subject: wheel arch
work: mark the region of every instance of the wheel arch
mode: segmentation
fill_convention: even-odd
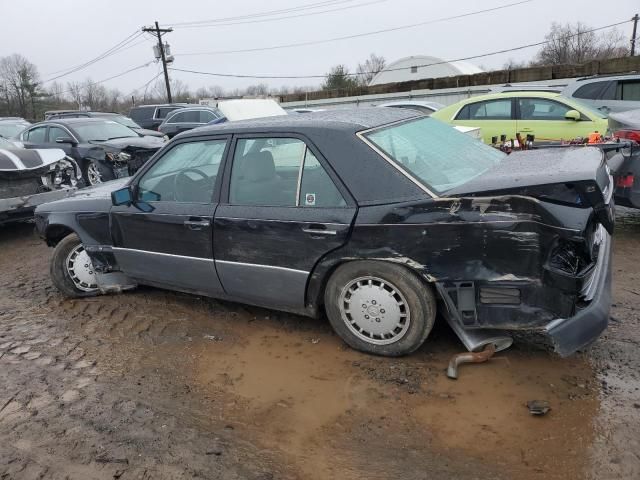
[[[314,316],[318,316],[324,309],[324,294],[329,280],[336,270],[341,266],[351,262],[370,261],[385,262],[401,266],[406,270],[416,275],[425,285],[433,288],[433,292],[436,297],[440,297],[435,285],[436,279],[428,273],[426,267],[406,257],[400,256],[383,257],[375,256],[362,256],[360,257],[343,257],[325,258],[318,263],[312,272],[306,290],[306,304],[308,308]]]
[[[77,231],[73,229],[67,225],[61,224],[49,224],[46,228],[44,235],[47,245],[51,247],[55,247],[62,239],[71,234],[75,234],[79,236]]]

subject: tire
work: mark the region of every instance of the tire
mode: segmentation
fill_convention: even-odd
[[[89,187],[100,184],[107,181],[115,179],[114,171],[111,168],[96,160],[85,159],[82,164],[82,174],[85,185]]]
[[[431,331],[435,320],[436,310],[436,300],[432,288],[424,282],[413,272],[402,266],[387,262],[377,261],[354,261],[342,265],[337,268],[328,281],[324,296],[326,313],[335,332],[352,348],[368,353],[385,356],[400,356],[412,353],[422,345]]]
[[[76,234],[70,234],[62,239],[57,245],[54,251],[50,266],[50,273],[52,281],[56,288],[67,297],[76,298],[94,296],[99,293],[98,286],[94,283],[85,282],[84,285],[79,281],[87,278],[86,271],[80,272],[76,274],[70,266],[74,263],[71,257],[73,252],[76,260],[85,258],[81,256],[84,249],[80,240]],[[93,273],[93,268],[89,259],[90,268],[89,272]],[[78,268],[81,268],[88,263],[85,263]]]

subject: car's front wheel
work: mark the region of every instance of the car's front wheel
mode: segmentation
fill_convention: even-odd
[[[409,354],[421,346],[429,334],[435,321],[436,303],[432,289],[415,274],[402,266],[382,261],[353,261],[338,267],[329,280],[325,292],[325,308],[330,322],[337,333],[352,348],[370,353],[387,356],[397,356]]]
[[[99,294],[95,271],[92,262],[79,238],[76,234],[70,234],[60,241],[56,247],[51,261],[50,270],[50,274],[54,284],[65,296],[72,297],[80,297],[93,296]]]
[[[87,159],[84,162],[82,171],[86,186],[92,186],[97,185],[115,178],[115,176],[111,168],[95,160]]]

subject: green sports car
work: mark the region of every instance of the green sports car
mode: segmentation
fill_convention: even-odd
[[[603,114],[587,106],[556,93],[533,91],[521,91],[517,92],[505,92],[473,97],[449,106],[433,113],[432,117],[451,124],[472,127],[481,127],[483,141],[490,144],[493,137],[504,135],[509,139],[515,139],[518,132],[524,137],[529,134],[534,135],[536,143],[554,142],[588,136],[596,131],[604,135],[607,131],[608,124],[607,119]]]

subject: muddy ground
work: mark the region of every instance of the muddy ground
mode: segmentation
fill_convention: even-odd
[[[148,288],[125,294],[67,301],[53,288],[47,273],[51,251],[34,234],[30,224],[0,228],[0,479],[148,479],[152,478],[253,479],[600,479],[640,479],[640,214],[621,210],[615,236],[614,306],[609,330],[591,349],[564,360],[520,343],[485,364],[461,367],[459,381],[448,380],[444,374],[449,357],[461,350],[461,345],[442,321],[419,352],[401,360],[372,357],[347,349],[323,321]],[[532,417],[524,404],[533,399],[549,401],[552,409],[545,417]]]

